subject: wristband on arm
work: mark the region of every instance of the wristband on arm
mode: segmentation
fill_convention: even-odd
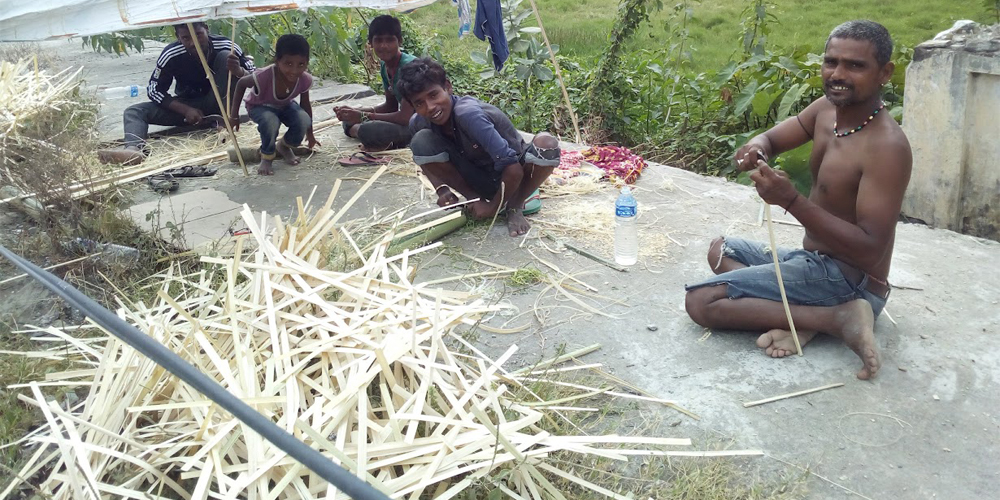
[[[800,195],[799,193],[796,193],[792,200],[787,204],[784,207],[785,212],[787,213],[787,212],[794,203],[799,199]]]

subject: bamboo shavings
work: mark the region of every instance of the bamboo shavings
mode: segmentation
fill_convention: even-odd
[[[543,228],[545,232],[570,240],[596,254],[610,257],[613,252],[615,219],[614,214],[614,200],[609,198],[586,196],[566,196],[546,200],[542,211],[530,218],[532,222]],[[639,239],[642,256],[662,258],[677,244],[664,229],[666,223],[660,221],[663,217],[655,212],[653,208],[646,212],[640,204],[639,211]]]
[[[372,251],[360,252],[369,242],[345,230],[339,218],[348,207],[333,207],[339,181],[322,207],[299,202],[299,217],[286,221],[244,209],[242,217],[252,234],[239,238],[232,258],[204,258],[205,271],[183,276],[172,267],[158,277],[162,282],[155,302],[123,305],[118,314],[311,446],[393,498],[452,497],[489,474],[520,498],[564,497],[551,481],[561,477],[603,495],[611,492],[545,462],[555,452],[590,454],[624,460],[633,455],[704,454],[660,448],[691,444],[684,439],[607,436],[555,436],[538,426],[553,410],[534,407],[542,398],[525,401],[512,390],[519,385],[501,367],[518,349],[515,345],[494,362],[458,334],[498,308],[471,293],[441,289],[412,280],[412,257],[440,245],[430,245],[387,257],[393,231],[375,237]],[[35,384],[23,401],[41,409],[46,422],[24,442],[31,455],[16,477],[31,478],[41,492],[56,499],[169,496],[183,498],[347,498],[201,395],[125,344],[91,324],[75,333],[85,341],[53,328],[31,331],[48,348],[43,352],[78,361],[68,372],[47,374],[46,379],[86,386],[89,397],[69,411],[45,399]],[[346,246],[356,253],[357,267],[333,268],[328,249]],[[598,393],[584,389],[543,404],[581,402]],[[452,352],[449,340],[467,347],[474,355]],[[0,494],[6,498],[20,483],[16,478]]]
[[[70,105],[76,101],[69,96],[79,85],[77,78],[83,67],[71,72],[71,67],[53,75],[32,68],[32,60],[22,59],[16,62],[0,61],[0,148],[5,149],[9,141],[15,141],[19,139],[18,129],[36,115],[47,109],[58,109],[62,106]]]

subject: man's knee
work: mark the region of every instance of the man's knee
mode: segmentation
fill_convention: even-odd
[[[685,296],[685,309],[691,319],[696,323],[702,326],[706,326],[705,315],[705,305],[704,301],[697,292],[702,289],[693,289],[695,290],[688,291]]]
[[[707,258],[708,262],[712,269],[716,269],[721,261],[723,254],[723,249],[725,242],[725,238],[720,236],[712,240],[708,251]]]
[[[277,134],[281,124],[281,121],[277,114],[269,112],[257,114],[254,121],[257,123],[258,130],[262,132],[266,132],[270,134]]]
[[[149,106],[146,105],[152,103],[137,103],[139,104],[134,104],[126,108],[123,113],[123,119],[126,121],[140,121],[144,122],[148,121]]]
[[[444,163],[450,161],[450,156],[446,149],[442,145],[442,140],[435,133],[428,129],[422,129],[413,135],[409,145],[415,162],[419,165],[423,166],[427,164]]]
[[[528,177],[533,177],[538,173],[549,174],[553,169],[559,165],[561,157],[561,153],[558,142],[553,136],[545,132],[539,132],[533,139],[530,147],[526,152],[524,156],[524,163]],[[534,171],[536,167],[542,167],[538,172]]]
[[[533,138],[532,142],[537,148],[542,149],[552,149],[560,147],[558,141],[554,136],[546,132],[540,132]]]
[[[214,58],[211,62],[212,69],[217,71],[221,69],[225,69],[228,73],[228,57],[231,51],[227,49],[222,49],[220,50],[216,50]]]
[[[300,109],[297,113],[297,117],[298,123],[304,130],[309,128],[312,124],[312,119],[306,111]]]
[[[712,315],[713,303],[720,300],[728,299],[728,295],[727,286],[723,284],[714,286],[701,286],[687,291],[685,298],[685,309],[692,320],[699,325],[705,327],[712,327]]]

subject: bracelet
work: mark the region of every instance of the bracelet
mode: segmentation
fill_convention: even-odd
[[[785,212],[787,213],[787,212],[794,203],[799,199],[800,195],[799,193],[796,193],[795,197],[784,207]]]
[[[369,116],[369,112],[361,112],[361,119],[362,123],[368,122],[370,120]]]

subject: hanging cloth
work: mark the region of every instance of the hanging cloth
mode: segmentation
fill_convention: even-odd
[[[477,0],[477,8],[473,33],[481,40],[488,40],[492,50],[494,66],[497,71],[501,70],[509,55],[509,50],[503,22],[503,16],[499,0]]]
[[[458,37],[461,39],[471,30],[471,8],[468,0],[452,0],[452,4],[457,7],[459,22]]]

